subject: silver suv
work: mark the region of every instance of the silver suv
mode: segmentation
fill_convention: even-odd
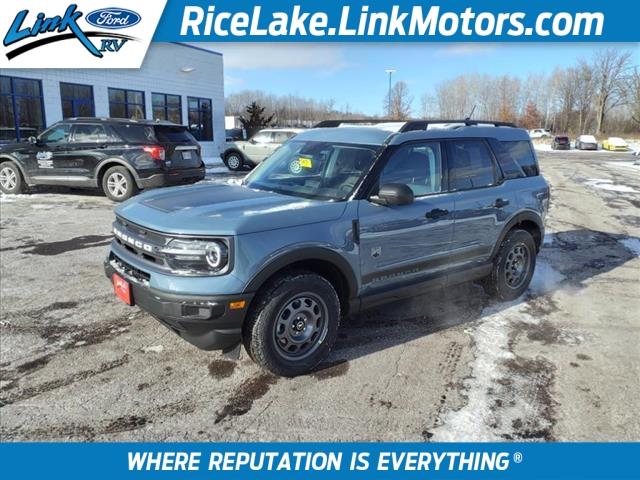
[[[285,142],[304,130],[293,128],[275,128],[273,129],[263,129],[246,141],[237,141],[227,143],[222,157],[225,164],[231,171],[237,171],[242,169],[247,166],[252,168],[256,166],[268,157]]]

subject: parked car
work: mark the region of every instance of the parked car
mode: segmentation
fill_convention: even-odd
[[[530,138],[534,139],[541,138],[547,138],[551,137],[551,133],[549,130],[545,129],[533,129],[529,131],[529,134]]]
[[[37,137],[30,137],[28,142],[0,145],[0,189],[5,193],[11,194],[22,193],[30,185],[62,185],[66,186],[100,188],[111,200],[119,202],[127,199],[142,189],[173,185],[194,183],[204,178],[205,172],[199,144],[189,132],[186,127],[169,122],[97,118],[72,118],[54,124]]]
[[[222,158],[225,164],[230,170],[235,171],[242,170],[245,166],[253,168],[263,161],[285,142],[304,130],[292,128],[274,128],[260,130],[247,141],[237,141],[226,144]]]
[[[626,141],[621,138],[617,137],[610,137],[603,141],[602,148],[606,150],[613,151],[628,151],[629,147]]]
[[[201,185],[174,190],[152,192],[118,206],[113,226],[114,238],[103,267],[118,297],[129,305],[137,305],[187,341],[204,350],[236,350],[242,343],[255,363],[278,375],[289,376],[308,373],[326,358],[335,342],[341,318],[362,310],[418,294],[428,289],[481,279],[489,293],[502,300],[514,300],[524,293],[530,283],[544,236],[543,222],[549,207],[549,186],[541,175],[527,131],[515,128],[477,126],[476,122],[462,121],[463,127],[427,130],[428,120],[405,123],[398,133],[372,127],[320,128],[304,131],[281,147],[239,185]],[[302,169],[311,173],[299,176],[290,172],[289,165],[296,158],[305,158]]]
[[[598,145],[597,141],[595,137],[591,135],[580,135],[575,142],[575,148],[579,150],[598,150]]]
[[[570,141],[568,136],[564,135],[558,135],[553,138],[553,140],[551,146],[552,150],[570,150]]]

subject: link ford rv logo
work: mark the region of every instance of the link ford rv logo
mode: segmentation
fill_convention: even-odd
[[[87,23],[97,27],[112,29],[119,29],[133,26],[139,23],[141,19],[141,16],[135,12],[130,10],[115,8],[107,8],[94,11],[87,14],[86,19]]]
[[[5,47],[16,45],[14,49],[6,53],[6,58],[10,60],[31,50],[56,42],[68,40],[78,40],[93,56],[102,58],[105,52],[118,52],[129,40],[139,40],[134,37],[113,32],[93,31],[83,30],[77,22],[84,16],[76,4],[70,4],[63,15],[48,16],[42,11],[33,16],[27,8],[17,13],[2,42]],[[130,10],[117,8],[106,8],[92,11],[85,17],[85,21],[93,26],[109,30],[127,28],[138,24],[141,20],[141,16],[135,12]],[[92,38],[98,39],[98,44],[93,43]]]

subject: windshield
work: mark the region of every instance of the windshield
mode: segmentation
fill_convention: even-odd
[[[340,200],[346,199],[353,191],[360,180],[368,171],[381,147],[321,142],[298,141],[294,139],[284,144],[246,178],[244,184],[251,188],[311,199]]]

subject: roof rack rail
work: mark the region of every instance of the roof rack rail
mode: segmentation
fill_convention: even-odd
[[[400,123],[405,123],[399,130],[399,133],[420,130],[426,130],[429,125],[446,124],[461,124],[465,126],[490,125],[497,127],[506,127],[517,128],[516,123],[485,120],[457,119],[417,120],[378,119],[332,119],[318,122],[313,128],[329,128],[338,127],[342,124],[361,124]]]
[[[439,120],[409,120],[403,125],[399,131],[401,133],[420,130],[426,130],[429,125],[446,124],[462,124],[465,126],[474,126],[486,124],[495,126],[496,127],[506,127],[517,128],[516,124],[509,122],[503,122],[487,120],[472,120],[468,119],[456,120]]]

